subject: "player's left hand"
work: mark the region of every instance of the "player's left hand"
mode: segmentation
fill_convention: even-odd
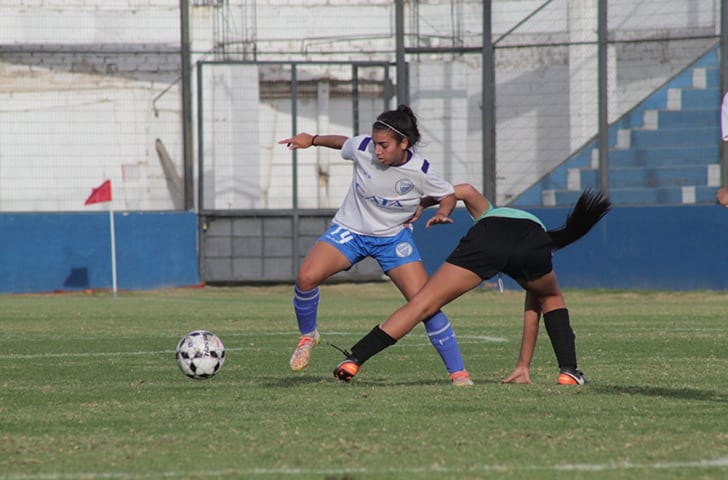
[[[501,380],[502,383],[529,384],[532,383],[530,378],[529,369],[522,367],[516,367],[511,374],[507,377]]]
[[[426,228],[432,225],[439,224],[451,224],[455,222],[449,217],[444,215],[442,215],[437,214],[432,217],[426,222]]]

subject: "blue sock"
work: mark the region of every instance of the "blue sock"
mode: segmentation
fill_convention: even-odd
[[[438,311],[435,315],[424,321],[425,328],[432,345],[436,348],[445,365],[449,374],[466,369],[463,361],[455,334],[448,319],[442,311]]]
[[[308,291],[302,291],[295,285],[293,303],[299,330],[302,335],[313,332],[317,327],[317,312],[319,301],[319,288],[317,287]]]

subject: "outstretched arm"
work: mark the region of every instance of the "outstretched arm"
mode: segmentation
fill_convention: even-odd
[[[347,136],[337,135],[315,135],[304,132],[297,134],[293,137],[281,140],[277,143],[286,145],[291,150],[302,148],[308,148],[312,146],[320,146],[335,149],[341,149],[348,138]]]
[[[490,203],[477,189],[470,184],[458,184],[454,186],[454,193],[455,203],[459,200],[463,202],[470,215],[473,219],[477,219],[489,209]],[[423,210],[429,207],[440,203],[442,210],[442,201],[438,202],[437,200],[430,197],[424,197],[421,201],[418,210],[408,222],[408,224],[414,222],[420,217]],[[452,223],[449,217],[454,205],[440,221],[432,220],[439,214],[441,215],[445,211],[439,212],[428,222],[426,226],[439,223]]]

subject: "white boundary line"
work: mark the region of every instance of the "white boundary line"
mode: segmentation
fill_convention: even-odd
[[[431,467],[379,469],[356,468],[346,469],[264,468],[185,471],[150,472],[142,474],[127,472],[100,472],[29,474],[0,474],[0,480],[90,480],[94,479],[115,480],[158,478],[220,477],[265,476],[334,475],[354,474],[373,475],[411,475],[436,473],[445,474],[473,474],[489,472],[554,471],[593,472],[643,470],[690,470],[715,468],[720,469],[728,469],[728,456],[714,459],[685,462],[632,463],[628,462],[597,464],[566,464],[538,466],[534,465],[472,465],[468,467],[453,468]]]
[[[146,355],[175,354],[175,349],[170,350],[118,352],[91,352],[59,353],[45,353],[27,354],[7,353],[3,354],[6,359],[18,359],[22,360],[38,358],[68,358],[101,357],[136,356]],[[457,336],[459,343],[463,344],[470,343],[501,343],[508,342],[507,338],[500,337],[469,335]],[[424,342],[408,341],[400,344],[400,347],[408,348],[430,346],[432,345],[428,342]],[[297,332],[293,333],[272,333],[256,334],[256,336],[279,336],[284,335],[289,336],[293,339],[297,338]],[[356,335],[349,332],[326,332],[326,335],[338,336],[351,335]],[[226,347],[226,351],[243,351],[251,347]],[[246,336],[242,334],[226,335],[226,337],[239,336]]]

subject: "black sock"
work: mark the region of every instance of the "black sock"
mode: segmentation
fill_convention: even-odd
[[[543,317],[545,326],[557,359],[558,363],[560,369],[570,369],[576,371],[577,365],[575,343],[575,335],[570,325],[568,309],[562,308],[545,313]]]
[[[366,335],[355,344],[351,349],[352,355],[348,358],[355,361],[360,365],[376,354],[388,347],[395,344],[397,341],[385,332],[377,325]]]

